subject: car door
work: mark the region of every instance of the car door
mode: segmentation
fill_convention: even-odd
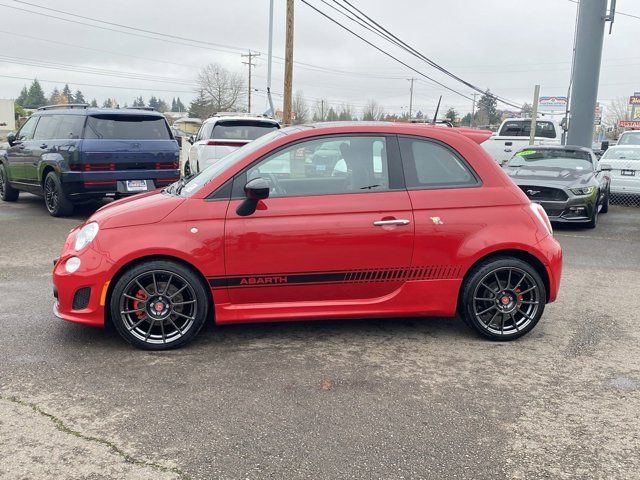
[[[24,183],[26,172],[25,164],[33,162],[33,137],[39,117],[34,116],[29,118],[17,133],[13,145],[8,148],[7,153],[9,172],[9,178],[13,181]]]
[[[24,179],[26,183],[35,185],[40,183],[38,171],[42,155],[53,148],[53,144],[56,134],[57,128],[59,124],[60,115],[42,115],[37,125],[31,143],[31,157],[30,161],[24,163]]]
[[[407,278],[413,250],[414,232],[412,210],[408,194],[404,186],[396,138],[379,135],[317,137],[286,146],[258,161],[234,178],[233,195],[226,216],[224,248],[226,277],[214,280],[212,286],[226,288],[231,302],[236,305],[281,302],[308,302],[369,301],[391,294],[400,288]],[[242,190],[247,181],[258,177],[268,179],[271,185],[270,197],[260,202],[253,215],[240,216],[235,210],[243,201]],[[328,168],[326,163],[314,163],[314,153],[336,141],[340,142],[342,159],[346,164],[345,171]]]
[[[212,131],[214,123],[213,122],[203,123],[196,136],[194,141],[189,150],[189,164],[192,172],[196,173],[205,168],[204,160],[205,160],[204,150],[207,146],[207,143]]]
[[[459,252],[464,250],[464,243],[477,231],[483,228],[492,218],[486,214],[489,209],[496,216],[496,209],[491,209],[492,199],[481,187],[481,180],[460,154],[444,143],[419,137],[404,137],[400,136],[399,140],[407,188],[414,209],[415,229],[415,249],[411,266],[422,269],[421,280],[456,281],[462,273]],[[446,285],[441,282],[424,282],[424,299],[426,303],[436,295],[442,295]]]

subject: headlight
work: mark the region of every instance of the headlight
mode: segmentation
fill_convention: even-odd
[[[79,230],[76,236],[74,247],[76,251],[80,251],[90,244],[94,239],[99,231],[99,227],[97,223],[93,222],[86,225]]]
[[[570,189],[573,194],[578,195],[587,195],[591,194],[595,190],[595,186],[591,186],[587,187],[577,188],[572,188]]]

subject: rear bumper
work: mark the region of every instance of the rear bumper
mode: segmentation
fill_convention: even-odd
[[[157,188],[164,187],[176,181],[180,178],[180,170],[176,169],[169,170],[139,170],[107,172],[63,172],[61,175],[61,180],[66,195],[71,199],[77,199],[108,196],[113,196],[117,197],[131,195],[141,192],[126,192],[117,186],[119,181],[134,180],[147,180],[149,185],[150,190]]]

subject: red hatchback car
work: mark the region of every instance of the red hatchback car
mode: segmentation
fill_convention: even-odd
[[[282,320],[459,315],[483,336],[497,340],[512,340],[530,331],[540,319],[546,303],[555,301],[560,281],[562,254],[543,209],[530,201],[478,144],[488,137],[484,132],[406,124],[339,123],[293,127],[273,132],[237,150],[195,176],[159,190],[116,201],[104,207],[70,233],[53,271],[56,316],[73,322],[102,327],[109,320],[126,340],[138,347],[157,350],[180,346],[193,339],[209,318],[220,324]]]

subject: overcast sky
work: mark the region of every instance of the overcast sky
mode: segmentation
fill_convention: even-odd
[[[179,95],[185,104],[193,98],[197,73],[204,64],[214,62],[247,75],[240,54],[242,49],[262,52],[254,69],[255,111],[262,111],[267,104],[263,93],[266,86],[269,0],[218,0],[183,2],[163,0],[111,0],[104,2],[81,0],[28,0],[31,5],[11,0],[0,0],[0,98],[15,98],[28,80],[7,77],[39,78],[48,95],[53,87],[69,84],[73,90],[81,89],[87,99],[114,97],[123,105],[141,94],[146,100],[153,94],[169,101]],[[541,95],[566,95],[577,5],[568,0],[349,0],[379,23],[427,56],[470,82],[520,104],[531,99],[534,83],[542,84]],[[386,110],[400,113],[409,106],[409,78],[417,75],[339,28],[298,0],[295,13],[295,60],[302,63],[294,66],[294,89],[303,91],[310,104],[321,97],[337,105],[346,102],[360,109],[369,99],[376,99]],[[640,90],[640,55],[637,48],[640,37],[640,19],[617,15],[612,35],[606,35],[598,99],[604,103]],[[8,8],[9,6],[103,26],[107,25],[36,8],[35,4],[96,19],[202,41],[208,45],[179,40],[162,41],[123,33],[120,27],[105,30]],[[471,109],[471,101],[422,80],[415,82],[414,111],[433,112],[439,95],[443,95],[443,107],[454,106],[462,115]],[[422,72],[469,96],[469,88],[441,75],[377,37],[364,33],[371,40]],[[274,55],[284,57],[285,0],[275,0]],[[640,17],[640,0],[618,0],[618,10]],[[276,59],[273,68],[273,92],[282,93],[283,62]],[[362,30],[318,0],[308,0],[361,34]],[[74,71],[88,68],[100,75]],[[46,62],[54,68],[44,68],[41,62]],[[144,79],[121,78],[142,75]]]

